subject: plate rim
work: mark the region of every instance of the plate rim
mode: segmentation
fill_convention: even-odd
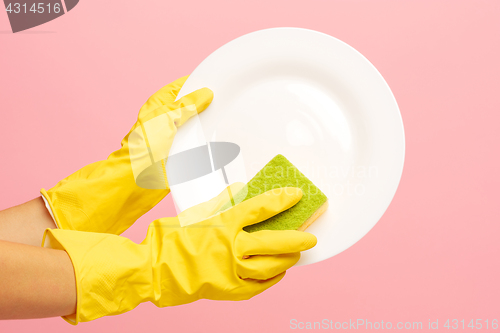
[[[295,266],[307,265],[321,262],[331,258],[347,250],[360,241],[369,233],[382,218],[389,208],[395,197],[402,179],[404,169],[406,154],[406,135],[400,107],[391,88],[379,70],[374,66],[372,62],[359,51],[345,42],[335,37],[323,32],[299,27],[273,27],[249,32],[233,39],[227,42],[213,51],[195,67],[190,76],[195,73],[198,68],[202,68],[206,60],[211,58],[222,49],[235,42],[251,35],[260,34],[271,33],[278,30],[288,32],[298,31],[308,33],[321,35],[334,40],[344,47],[356,53],[360,60],[364,61],[379,78],[383,82],[384,88],[390,95],[391,101],[394,105],[396,111],[394,115],[397,116],[397,130],[401,131],[399,139],[401,148],[400,155],[392,165],[397,173],[397,177],[394,177],[394,187],[390,191],[386,191],[386,202],[378,215],[373,214],[371,226],[365,230],[362,235],[353,243],[331,255],[329,255],[322,259],[307,263],[303,263],[301,259]],[[177,100],[187,94],[185,88],[189,82],[189,77],[179,91]]]

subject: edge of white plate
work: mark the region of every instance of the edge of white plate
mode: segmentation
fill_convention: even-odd
[[[357,243],[370,232],[381,219],[391,204],[396,194],[400,184],[403,172],[406,153],[406,139],[403,120],[399,106],[393,92],[385,79],[380,72],[363,54],[347,43],[335,37],[319,31],[297,27],[275,27],[273,28],[262,29],[247,33],[236,38],[224,44],[209,54],[193,71],[193,74],[198,67],[202,65],[205,59],[209,58],[220,49],[233,42],[249,35],[260,33],[272,30],[297,30],[306,31],[309,33],[320,34],[336,40],[356,53],[373,69],[382,80],[390,94],[393,101],[397,109],[397,114],[399,123],[401,130],[401,138],[402,142],[401,147],[401,159],[400,164],[396,166],[398,174],[397,181],[389,193],[393,193],[387,197],[390,198],[385,206],[378,215],[375,222],[357,241],[341,250],[332,256],[313,263],[301,263],[301,259],[295,266],[307,265],[321,262],[325,260],[333,257],[345,251]],[[184,88],[186,85],[185,83],[179,92],[176,100],[187,94]]]

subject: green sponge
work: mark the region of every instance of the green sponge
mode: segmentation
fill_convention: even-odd
[[[282,155],[277,155],[254,177],[248,182],[247,191],[239,191],[234,198],[236,202],[244,201],[270,190],[285,187],[297,187],[302,189],[303,196],[299,202],[287,210],[259,223],[245,227],[244,230],[248,232],[253,232],[261,230],[304,230],[318,217],[327,209],[327,196],[307,178],[289,161]],[[241,196],[246,193],[245,199],[241,200]],[[225,208],[229,208],[228,204]]]

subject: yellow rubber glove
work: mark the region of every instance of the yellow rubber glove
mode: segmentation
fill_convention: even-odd
[[[180,227],[177,218],[160,219],[151,223],[144,241],[140,245],[117,235],[54,229],[47,229],[44,236],[44,246],[67,251],[74,266],[77,290],[77,313],[64,319],[73,324],[92,320],[104,316],[121,314],[134,308],[142,302],[150,301],[160,307],[179,305],[202,299],[221,300],[246,300],[260,293],[280,281],[284,277],[284,272],[298,261],[300,252],[312,248],[316,243],[316,237],[309,233],[297,231],[262,231],[247,233],[242,228],[269,218],[292,206],[300,200],[302,193],[299,188],[286,188],[267,192],[239,204],[231,208],[192,225]]]
[[[58,227],[62,229],[120,234],[133,224],[137,219],[151,209],[170,192],[166,178],[165,165],[169,150],[178,127],[191,117],[206,109],[213,99],[213,94],[210,89],[204,88],[187,95],[175,102],[177,95],[187,78],[187,75],[164,87],[150,97],[139,112],[138,120],[129,133],[122,141],[121,148],[110,155],[107,160],[96,162],[85,167],[61,181],[49,191],[42,189],[41,193],[50,206],[54,218]]]

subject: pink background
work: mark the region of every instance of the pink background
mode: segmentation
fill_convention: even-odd
[[[214,49],[243,34],[268,27],[293,26],[314,29],[334,36],[355,47],[377,67],[392,89],[401,109],[406,135],[406,162],[400,186],[390,207],[374,229],[356,245],[334,258],[314,265],[292,269],[280,284],[252,300],[243,302],[222,302],[200,301],[189,305],[160,309],[151,304],[143,304],[129,313],[71,327],[60,318],[0,322],[0,332],[151,332],[211,331],[224,332],[291,332],[289,321],[294,318],[300,321],[365,319],[374,322],[422,321],[426,329],[429,318],[443,325],[446,319],[500,319],[500,245],[499,172],[500,112],[500,1],[291,1],[116,1],[82,0],[71,12],[53,21],[22,33],[11,34],[6,12],[0,11],[0,108],[2,129],[0,133],[0,209],[6,208],[36,197],[41,187],[50,187],[67,175],[89,163],[104,158],[116,148],[130,128],[142,103],[161,86],[189,73]],[[144,237],[147,224],[155,218],[174,214],[168,199],[143,218],[124,235],[138,242]]]

